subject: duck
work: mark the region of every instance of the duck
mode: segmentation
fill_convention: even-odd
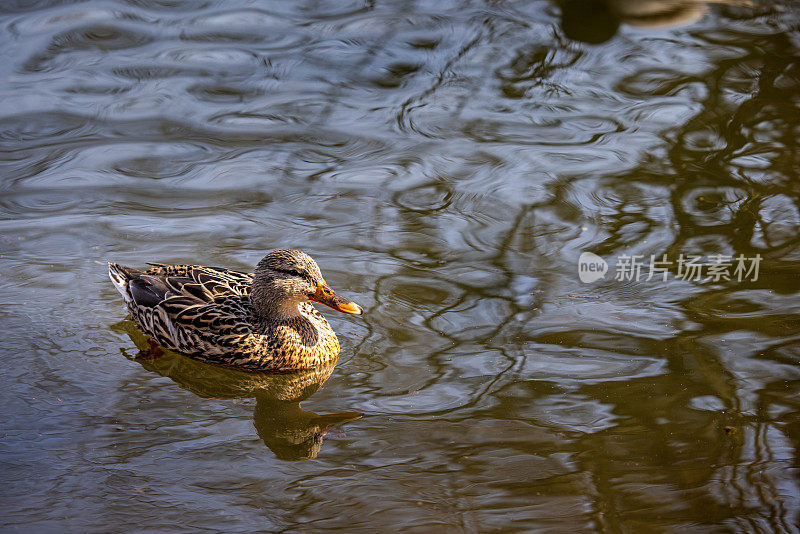
[[[326,283],[316,262],[307,254],[299,250],[275,250],[265,255],[252,274],[224,268],[184,264],[177,265],[147,262],[152,268],[140,270],[109,262],[109,277],[121,295],[136,326],[147,336],[154,351],[162,347],[200,361],[251,371],[289,372],[310,369],[335,361],[340,351],[339,341],[328,321],[310,302],[321,303],[345,314],[360,315],[364,311],[359,305],[338,295]]]

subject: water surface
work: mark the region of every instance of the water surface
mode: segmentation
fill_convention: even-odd
[[[182,2],[133,1],[5,2],[0,19],[0,253],[2,411],[0,415],[0,525],[6,531],[211,530],[228,532],[353,530],[406,531],[796,532],[800,511],[800,180],[800,8],[790,0],[767,4],[638,3],[544,2]],[[141,267],[146,261],[202,263],[250,270],[268,249],[301,248],[317,259],[330,285],[366,308],[357,319],[326,312],[343,347],[337,367],[302,376],[262,377],[220,370],[176,356],[152,360],[137,358],[142,344],[106,274],[106,260]],[[666,278],[615,280],[618,257],[761,256],[758,279],[684,280],[673,265]],[[606,279],[585,285],[578,279],[578,258],[585,250],[608,260]],[[635,6],[652,5],[654,13],[635,13]]]

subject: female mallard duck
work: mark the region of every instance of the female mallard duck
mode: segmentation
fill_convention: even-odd
[[[123,297],[137,326],[159,345],[199,360],[251,370],[272,371],[290,371],[312,368],[335,359],[340,349],[337,337],[327,321],[309,301],[322,303],[347,314],[362,314],[361,307],[340,297],[328,287],[315,261],[309,255],[297,250],[276,250],[266,255],[258,264],[253,275],[227,269],[190,265],[170,265],[150,263],[154,268],[141,271],[109,262],[109,277]]]

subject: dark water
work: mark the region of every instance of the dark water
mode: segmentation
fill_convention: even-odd
[[[796,2],[758,3],[583,2],[185,2],[132,0],[125,2],[4,2],[0,23],[0,315],[2,319],[0,520],[4,531],[316,531],[329,530],[608,532],[798,532],[800,505],[800,11]],[[143,341],[125,320],[123,303],[106,277],[105,263],[196,262],[249,270],[268,249],[301,248],[316,258],[331,285],[366,308],[363,318],[327,314],[344,347],[337,367],[297,376],[259,376],[220,370],[176,356],[135,360]],[[676,268],[680,255],[731,260],[728,278],[693,280]],[[580,253],[596,253],[610,264],[604,279],[584,284],[578,278]],[[639,280],[618,270],[625,256],[641,255],[645,264]],[[666,256],[672,267],[648,280],[650,256]],[[760,272],[734,276],[735,258],[756,262]]]

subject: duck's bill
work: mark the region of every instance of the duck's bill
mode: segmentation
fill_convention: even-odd
[[[349,314],[362,314],[363,310],[360,306],[337,295],[331,288],[324,284],[320,283],[317,287],[315,294],[310,296],[310,300],[324,304],[338,311]]]

